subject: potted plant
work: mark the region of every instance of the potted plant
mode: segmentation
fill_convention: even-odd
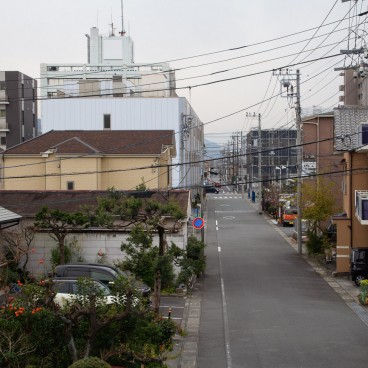
[[[359,298],[359,302],[363,305],[367,305],[368,303],[368,280],[362,280],[360,284],[360,292],[358,298]]]

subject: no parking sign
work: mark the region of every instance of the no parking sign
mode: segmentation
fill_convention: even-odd
[[[204,222],[203,218],[198,217],[193,220],[193,224],[194,228],[198,229],[202,229],[204,226]]]

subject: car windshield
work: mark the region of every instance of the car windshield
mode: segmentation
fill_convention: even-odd
[[[95,283],[97,287],[101,290],[104,296],[112,295],[111,294],[111,290],[105,285],[101,283],[97,283],[97,282]]]
[[[360,263],[364,263],[365,261],[365,257],[366,251],[364,250],[353,250],[352,259],[353,262]]]

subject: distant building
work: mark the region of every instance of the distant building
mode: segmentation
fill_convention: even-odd
[[[34,79],[18,71],[0,71],[0,149],[4,150],[35,137],[38,133],[37,124],[37,81]]]
[[[272,183],[280,185],[283,183],[287,184],[292,177],[296,175],[297,152],[296,143],[297,131],[294,129],[289,129],[261,130],[261,139],[259,139],[258,129],[253,129],[246,135],[246,145],[247,153],[246,158],[247,178],[251,188],[257,187],[260,179],[258,167],[258,151],[261,150],[261,180],[266,187]]]
[[[340,74],[343,78],[343,84],[339,86],[339,91],[343,93],[339,98],[340,103],[346,106],[360,106],[364,107],[368,106],[368,82],[367,78],[359,76],[359,70],[352,69],[344,69]]]
[[[108,36],[99,35],[99,28],[93,27],[87,37],[87,42],[88,63],[63,63],[41,64],[41,98],[95,97],[176,97],[175,86],[175,72],[171,70],[168,63],[134,63],[134,45],[131,37],[123,35],[116,36],[112,33]]]

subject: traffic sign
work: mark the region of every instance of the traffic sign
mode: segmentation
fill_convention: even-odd
[[[204,222],[203,218],[198,217],[193,220],[193,224],[194,228],[198,229],[202,229],[204,226]]]

